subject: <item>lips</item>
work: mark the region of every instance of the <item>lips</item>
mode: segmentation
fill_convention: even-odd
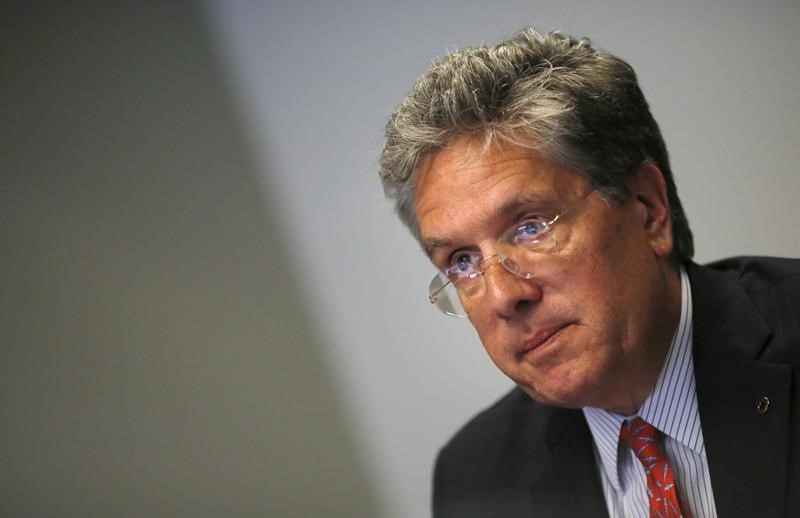
[[[547,327],[541,328],[533,335],[523,341],[519,355],[524,356],[553,343],[557,337],[561,334],[563,330],[573,324],[573,322],[565,322],[552,325],[548,325]]]

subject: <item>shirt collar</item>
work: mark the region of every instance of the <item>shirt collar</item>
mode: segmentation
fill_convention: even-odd
[[[664,365],[652,393],[644,402],[636,414],[654,426],[664,434],[700,454],[704,454],[704,444],[702,434],[697,432],[700,428],[700,423],[695,386],[692,349],[692,313],[691,288],[686,271],[682,267],[680,272],[681,286],[681,308],[680,319],[672,340]],[[618,491],[622,490],[618,474],[619,430],[626,417],[599,408],[585,407],[583,411],[591,431],[601,466],[611,484]]]

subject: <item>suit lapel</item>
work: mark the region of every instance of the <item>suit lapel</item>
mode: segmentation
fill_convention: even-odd
[[[689,270],[692,286],[696,385],[702,428],[717,511],[720,516],[782,516],[785,501],[790,409],[791,371],[788,366],[758,361],[758,356],[772,335],[736,279],[691,264]]]

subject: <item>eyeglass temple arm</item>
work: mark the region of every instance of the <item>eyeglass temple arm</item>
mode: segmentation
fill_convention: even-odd
[[[596,190],[596,187],[592,187],[586,191],[580,196],[571,203],[565,210],[558,214],[551,220],[548,223],[550,226],[556,223],[561,217],[565,215],[576,206],[578,201],[585,199],[591,193]]]
[[[450,284],[453,282],[449,279],[448,282],[444,284],[433,292],[429,294],[429,301],[434,304],[435,304],[439,297],[438,297],[441,292]]]

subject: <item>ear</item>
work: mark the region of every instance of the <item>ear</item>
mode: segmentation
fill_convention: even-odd
[[[673,247],[671,214],[668,199],[667,190],[663,175],[659,168],[652,164],[644,164],[637,171],[632,179],[631,193],[641,216],[641,222],[650,242],[654,252],[661,257],[666,257],[670,255]]]

